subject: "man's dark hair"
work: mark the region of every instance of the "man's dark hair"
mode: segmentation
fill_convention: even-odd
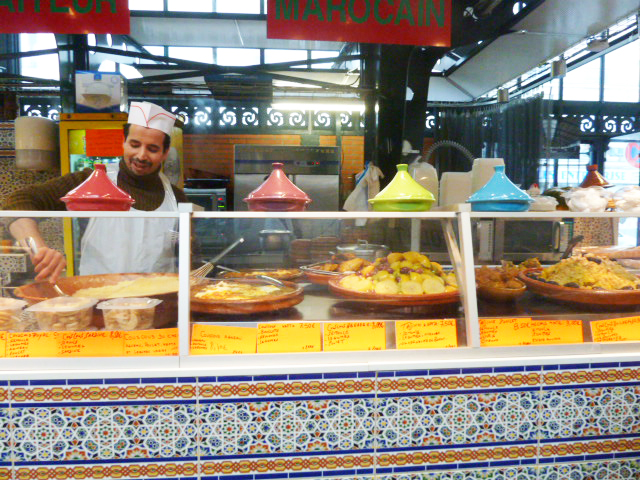
[[[164,133],[163,144],[163,152],[166,152],[170,147],[171,141],[171,137],[167,134],[163,132]],[[126,141],[129,134],[130,127],[131,125],[130,123],[126,123],[123,127],[124,137],[125,141]]]

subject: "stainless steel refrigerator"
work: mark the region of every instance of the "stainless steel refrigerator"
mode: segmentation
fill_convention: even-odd
[[[272,163],[279,162],[284,164],[283,170],[291,181],[311,198],[312,202],[308,207],[307,211],[339,211],[339,194],[341,151],[340,147],[306,146],[239,145],[234,146],[234,187],[233,206],[236,211],[248,210],[247,205],[243,200],[252,191],[262,184],[272,170]]]

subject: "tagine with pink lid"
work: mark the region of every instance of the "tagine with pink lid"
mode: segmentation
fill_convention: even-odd
[[[304,211],[306,207],[312,200],[306,193],[299,188],[288,178],[283,170],[283,163],[276,162],[272,164],[273,170],[267,179],[257,188],[250,193],[244,200],[248,205],[249,210],[256,211]]]
[[[67,210],[74,211],[128,211],[135,201],[132,197],[113,183],[108,176],[106,170],[106,165],[102,164],[94,164],[95,170],[82,184],[68,192],[61,200],[66,204]]]

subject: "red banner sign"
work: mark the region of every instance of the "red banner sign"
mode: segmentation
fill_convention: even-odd
[[[24,33],[103,34],[130,34],[130,18],[128,4],[128,0],[0,0],[0,33]]]
[[[451,46],[451,32],[452,0],[268,0],[267,33],[268,38],[370,43],[399,44],[446,47]]]

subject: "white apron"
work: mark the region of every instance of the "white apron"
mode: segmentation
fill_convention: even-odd
[[[169,230],[177,231],[178,219],[170,218],[91,218],[81,241],[81,256],[79,270],[80,275],[115,273],[175,272],[174,245],[168,234]],[[159,175],[164,188],[164,201],[155,211],[178,211],[177,202],[169,181],[161,171]],[[118,164],[111,164],[106,167],[109,178],[117,185]],[[133,207],[130,211],[137,211]]]

